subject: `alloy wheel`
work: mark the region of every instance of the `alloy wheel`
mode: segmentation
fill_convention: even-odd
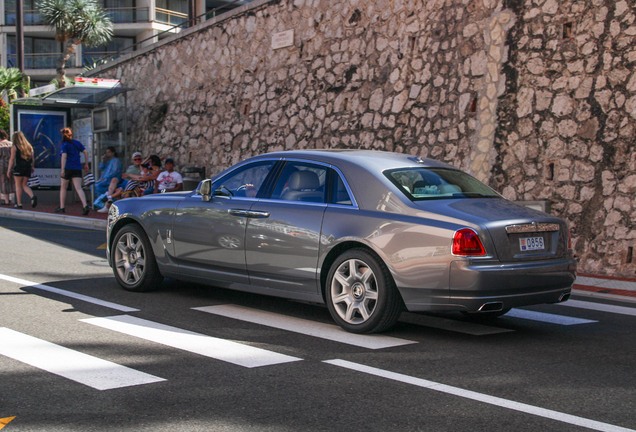
[[[378,291],[376,278],[374,273],[368,265],[364,261],[357,259],[350,259],[341,263],[334,274],[331,285],[331,298],[335,309],[339,316],[345,321],[350,324],[360,324],[366,322],[372,315],[376,308],[378,297]]]
[[[121,280],[125,283],[131,285],[137,284],[143,278],[146,266],[146,254],[141,239],[132,232],[127,232],[118,239],[115,251],[115,268]]]

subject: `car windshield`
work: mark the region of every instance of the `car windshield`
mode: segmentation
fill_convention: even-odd
[[[433,168],[415,167],[389,170],[384,173],[409,199],[414,201],[436,199],[465,198],[499,198],[500,196],[493,190],[473,177],[461,171],[443,168]]]

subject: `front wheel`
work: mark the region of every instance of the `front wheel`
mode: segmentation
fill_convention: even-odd
[[[391,275],[383,262],[367,251],[362,249],[352,249],[340,255],[332,265],[327,278],[326,295],[327,304],[330,312],[335,321],[344,329],[353,333],[375,333],[387,330],[397,322],[402,309],[402,301]]]
[[[114,274],[119,284],[126,290],[137,292],[141,292],[152,291],[158,289],[164,277],[160,274],[150,242],[146,234],[140,226],[132,224],[124,227],[117,233],[112,246],[113,253],[112,263]]]

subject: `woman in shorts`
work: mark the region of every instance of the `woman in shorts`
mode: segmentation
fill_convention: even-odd
[[[85,194],[81,187],[82,179],[82,165],[80,159],[81,152],[85,155],[84,169],[88,172],[88,152],[83,145],[79,141],[72,139],[73,135],[72,129],[67,127],[61,130],[63,135],[61,155],[62,159],[61,164],[62,169],[61,174],[60,203],[60,207],[55,209],[55,213],[65,213],[65,207],[66,195],[69,182],[72,181],[74,188],[82,203],[83,208],[82,215],[87,215],[89,212]]]
[[[13,144],[11,148],[11,154],[9,163],[9,167],[13,166],[13,175],[15,183],[16,191],[15,195],[16,201],[14,208],[18,209],[22,209],[22,204],[21,200],[23,190],[30,198],[32,207],[36,207],[37,203],[37,198],[27,184],[27,182],[34,170],[33,149],[31,145],[26,139],[23,133],[18,131],[14,133],[12,140]],[[11,172],[7,172],[7,177],[10,178]]]

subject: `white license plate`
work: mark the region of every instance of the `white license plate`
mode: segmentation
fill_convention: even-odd
[[[544,240],[543,237],[538,237],[534,237],[520,238],[520,247],[521,251],[545,250]]]

